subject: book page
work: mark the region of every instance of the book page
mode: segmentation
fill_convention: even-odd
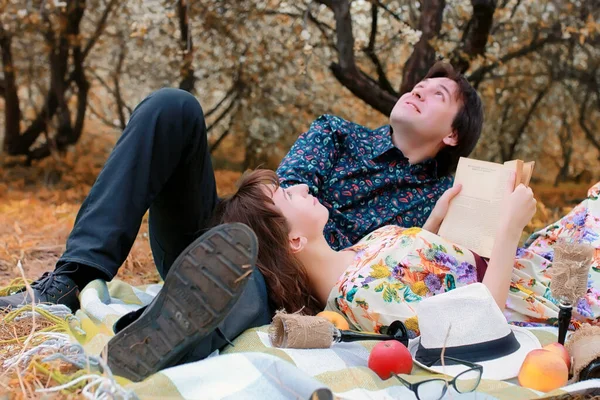
[[[524,162],[521,160],[511,160],[513,161],[508,161],[503,164],[512,171],[515,171],[516,174],[515,179],[515,188],[523,181],[524,177]]]
[[[535,165],[535,161],[531,161],[523,164],[523,172],[522,176],[521,181],[525,186],[529,186],[530,181],[532,176],[534,167]]]
[[[507,182],[510,177],[510,167],[499,164],[465,158],[461,158],[458,165],[454,185],[462,184],[462,190],[451,202],[446,216],[439,230],[439,236],[466,247],[483,257],[490,257],[495,238],[495,234],[500,220],[500,207]]]

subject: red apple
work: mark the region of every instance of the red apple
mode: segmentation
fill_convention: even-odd
[[[395,340],[381,341],[373,347],[368,360],[368,367],[376,373],[383,380],[388,379],[393,373],[400,374],[408,374],[412,371],[413,361],[410,353],[406,347],[401,343]]]

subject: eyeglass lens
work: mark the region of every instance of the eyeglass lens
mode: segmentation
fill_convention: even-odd
[[[441,399],[444,395],[447,389],[447,382],[442,379],[435,379],[428,381],[424,382],[418,385],[417,390],[417,395],[420,400],[437,400]]]
[[[461,393],[466,393],[474,391],[477,387],[479,383],[481,378],[481,374],[480,370],[475,369],[471,369],[460,374],[456,378],[454,384],[457,391]]]

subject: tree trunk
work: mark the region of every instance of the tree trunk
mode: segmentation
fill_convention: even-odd
[[[180,46],[183,56],[181,69],[180,73],[181,77],[179,88],[193,93],[195,86],[195,80],[193,64],[193,46],[192,37],[189,24],[189,0],[178,0],[178,11],[180,30]]]
[[[563,122],[561,128],[558,133],[559,140],[562,144],[561,148],[562,158],[562,162],[560,170],[555,179],[554,186],[556,187],[561,182],[566,182],[569,177],[569,173],[570,163],[572,158],[573,148],[573,136],[571,126],[568,121],[566,113],[563,116]]]
[[[399,92],[400,96],[409,91],[420,81],[424,78],[428,71],[435,61],[435,51],[429,43],[431,40],[438,36],[442,25],[443,12],[445,5],[445,0],[425,0],[420,3],[421,14],[418,28],[422,33],[420,40],[415,46],[413,52],[404,66],[402,83]]]
[[[543,89],[537,94],[528,111],[524,119],[515,132],[512,143],[510,143],[508,148],[506,152],[503,156],[503,162],[509,161],[514,159],[516,154],[516,150],[519,143],[527,127],[537,108],[542,100],[550,89],[552,84],[550,83]]]
[[[462,42],[462,46],[457,48],[452,57],[452,64],[454,68],[462,73],[467,71],[473,58],[479,55],[483,55],[487,44],[488,37],[490,34],[493,23],[493,17],[497,4],[497,0],[471,0],[473,11],[472,17],[467,24],[463,33]]]
[[[75,1],[76,7],[69,15],[69,27],[67,35],[77,38],[73,46],[73,81],[77,89],[77,102],[75,122],[71,131],[71,135],[66,139],[68,139],[64,145],[71,145],[77,143],[83,131],[87,105],[88,93],[90,85],[85,74],[84,65],[84,55],[81,48],[80,31],[80,23],[85,10],[85,0]]]
[[[18,141],[20,132],[20,127],[21,113],[16,83],[15,70],[12,57],[11,46],[11,38],[8,33],[4,31],[0,23],[0,49],[2,53],[2,63],[4,74],[3,88],[4,96],[5,126],[4,150],[9,153]]]

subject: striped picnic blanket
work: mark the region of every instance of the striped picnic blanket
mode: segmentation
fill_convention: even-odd
[[[234,345],[204,360],[177,366],[163,370],[138,383],[133,383],[119,377],[112,380],[104,377],[104,389],[112,385],[121,389],[122,398],[168,399],[308,399],[319,388],[333,393],[339,399],[408,399],[415,398],[413,393],[393,378],[383,381],[367,367],[368,354],[376,342],[371,341],[334,344],[330,349],[279,349],[271,346],[268,336],[268,326],[248,330],[234,341]],[[108,283],[98,280],[89,284],[81,294],[81,307],[69,324],[69,341],[80,343],[87,355],[97,360],[109,339],[113,336],[112,325],[121,315],[149,303],[161,288],[160,284],[134,287],[118,280]],[[569,393],[577,393],[592,388],[600,388],[600,380],[577,383],[547,394],[520,387],[515,381],[497,381],[483,380],[475,393],[461,394],[453,393],[452,398],[503,399],[529,399]],[[555,328],[531,328],[532,332],[545,344],[556,341]],[[415,366],[411,375],[402,376],[409,381],[416,382],[433,375]],[[102,387],[100,378],[96,387]]]

